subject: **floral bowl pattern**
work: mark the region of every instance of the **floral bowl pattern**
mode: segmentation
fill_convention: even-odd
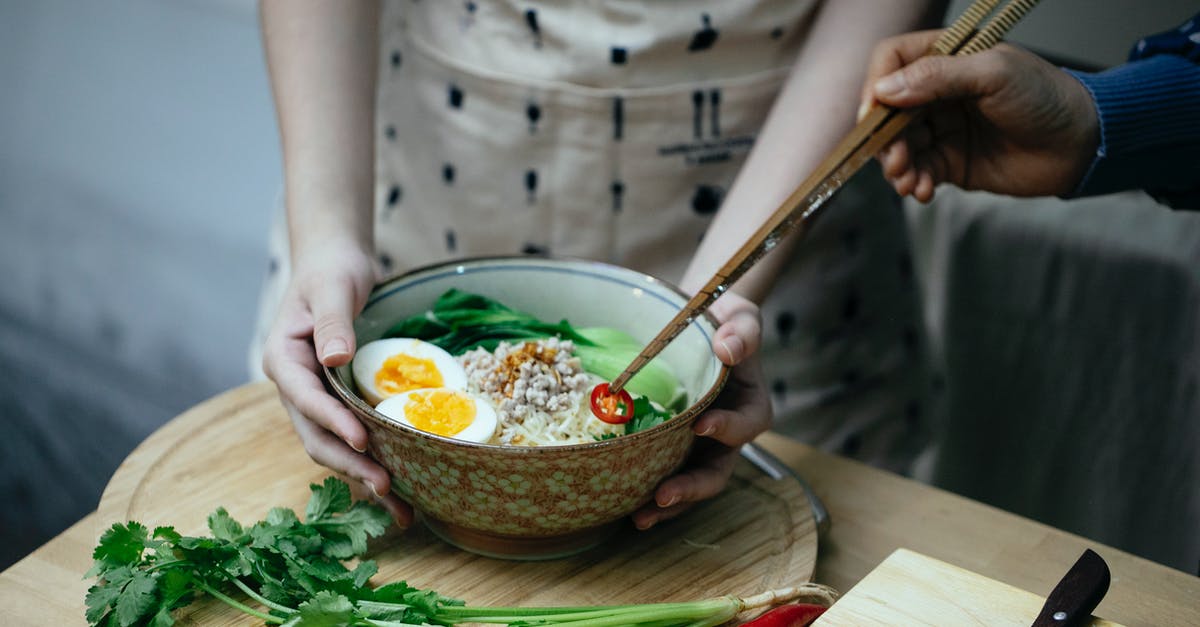
[[[369,429],[368,453],[393,474],[393,490],[415,507],[427,525],[442,538],[462,548],[489,556],[522,559],[543,559],[575,553],[601,542],[616,523],[650,499],[658,483],[681,466],[694,440],[691,424],[722,388],[728,371],[710,351],[715,322],[704,316],[696,320],[660,354],[677,373],[692,403],[685,411],[660,426],[628,436],[578,445],[535,447],[476,444],[422,432],[384,417],[357,395],[349,366],[325,371],[333,390]],[[653,277],[607,264],[576,260],[519,257],[458,260],[413,271],[377,286],[354,326],[360,345],[379,338],[396,321],[426,310],[442,292],[453,287],[492,297],[510,306],[550,320],[566,319],[578,326],[615,326],[645,341],[652,337],[687,300],[679,290]]]

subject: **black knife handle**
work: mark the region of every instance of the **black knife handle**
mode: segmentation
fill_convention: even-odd
[[[1073,627],[1084,625],[1107,592],[1110,582],[1110,573],[1107,565],[1101,557],[1091,549],[1087,549],[1053,589],[1032,627]]]

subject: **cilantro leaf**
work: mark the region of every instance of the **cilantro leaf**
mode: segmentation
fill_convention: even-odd
[[[297,627],[339,627],[345,625],[352,624],[356,618],[354,605],[346,597],[330,592],[319,592],[311,599],[299,605],[297,615],[283,625]]]
[[[223,507],[220,507],[210,515],[207,520],[209,528],[215,538],[221,540],[228,542],[236,542],[243,536],[244,532],[242,525],[235,520]]]
[[[342,515],[312,522],[312,526],[320,531],[326,540],[325,555],[338,559],[344,559],[367,552],[367,537],[377,537],[383,535],[391,523],[391,519],[384,509],[362,502],[358,502]],[[349,548],[338,542],[340,535],[349,541]]]
[[[110,610],[117,600],[121,592],[122,586],[108,582],[101,582],[90,587],[85,598],[86,609],[85,618],[91,624],[98,624],[101,620]]]
[[[325,479],[323,485],[310,484],[312,494],[306,508],[305,522],[312,523],[326,519],[335,513],[339,513],[348,509],[351,504],[351,496],[349,486],[335,477],[331,476]]]
[[[628,435],[649,429],[664,423],[673,416],[670,412],[657,409],[646,396],[635,396],[634,405],[634,417],[625,424],[625,434]]]
[[[97,546],[92,553],[96,564],[93,569],[115,567],[130,565],[139,561],[148,541],[148,531],[146,527],[134,521],[124,524],[116,523],[106,531],[102,535]]]
[[[136,572],[120,593],[115,605],[116,617],[121,627],[128,627],[135,624],[155,606],[155,593],[157,586],[157,579],[145,571]]]

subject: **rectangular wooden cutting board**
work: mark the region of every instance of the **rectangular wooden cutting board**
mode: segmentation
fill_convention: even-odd
[[[813,624],[824,627],[857,627],[877,625],[934,626],[963,626],[974,625],[1028,627],[1038,615],[1046,599],[1038,595],[906,549],[898,549],[850,590]],[[1115,623],[1093,617],[1090,627],[1120,627]],[[1069,564],[1062,568],[1065,574]]]

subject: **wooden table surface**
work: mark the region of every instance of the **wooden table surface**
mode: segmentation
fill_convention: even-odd
[[[828,508],[834,525],[820,544],[814,580],[846,592],[898,548],[907,548],[1011,585],[1044,596],[1085,548],[1093,548],[1105,558],[1112,572],[1112,585],[1095,614],[1126,625],[1200,626],[1200,578],[979,503],[853,461],[830,455],[774,434],[764,434],[758,442],[803,474]],[[83,625],[84,598],[89,582],[82,578],[92,563],[90,555],[102,525],[94,512],[0,575],[0,623],[7,625]],[[210,402],[241,396],[259,398],[274,391],[268,383],[241,386]],[[147,453],[141,446],[130,458]]]

